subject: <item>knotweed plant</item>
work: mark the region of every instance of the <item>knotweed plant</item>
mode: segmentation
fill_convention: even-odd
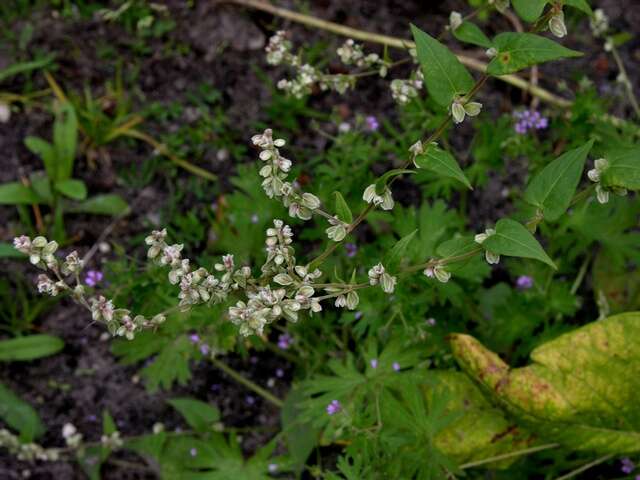
[[[263,261],[258,265],[243,264],[227,253],[209,269],[184,256],[184,244],[168,238],[167,229],[153,230],[145,239],[148,261],[166,269],[168,282],[176,288],[175,306],[146,317],[85,286],[98,287],[103,275],[95,270],[83,274],[84,262],[76,251],[59,256],[59,244],[44,237],[16,237],[13,245],[43,272],[37,278],[37,291],[53,296],[66,294],[89,311],[93,321],[104,324],[111,335],[132,340],[142,330],[156,330],[176,311],[186,312],[196,306],[225,305],[224,320],[236,326],[241,337],[267,336],[271,326],[281,321],[299,323],[328,309],[358,310],[364,289],[378,289],[391,298],[409,275],[418,274],[429,287],[443,287],[456,275],[457,268],[480,256],[490,267],[499,264],[505,256],[536,260],[554,270],[563,259],[550,257],[536,237],[579,203],[608,203],[611,194],[623,196],[640,188],[640,153],[637,147],[606,145],[594,136],[549,161],[528,183],[521,199],[527,206],[527,218],[497,218],[473,235],[456,235],[437,246],[436,254],[412,263],[404,258],[408,248],[417,241],[416,230],[396,241],[383,258],[368,258],[366,265],[354,265],[347,281],[325,268],[325,262],[374,211],[392,217],[399,204],[393,196],[399,178],[424,170],[472,190],[472,185],[442,136],[448,129],[453,136],[461,123],[472,121],[484,111],[476,95],[494,77],[505,77],[545,62],[582,55],[541,34],[547,30],[559,39],[567,35],[564,4],[589,14],[594,35],[607,37],[609,27],[603,12],[593,14],[583,1],[513,1],[514,10],[530,27],[527,32],[503,32],[490,39],[467,17],[453,11],[441,37],[435,38],[412,24],[414,44],[407,44],[408,57],[398,60],[366,50],[364,46],[349,38],[334,52],[344,68],[354,72],[334,74],[306,61],[302,51],[295,52],[286,32],[278,31],[269,41],[265,53],[269,65],[286,67],[293,74],[277,83],[278,88],[298,99],[318,91],[348,92],[362,78],[374,76],[386,79],[394,68],[407,62],[418,66],[408,77],[389,81],[392,98],[404,105],[427,91],[443,120],[431,133],[413,138],[398,166],[378,176],[373,183],[359,185],[359,203],[350,205],[345,199],[351,192],[336,192],[332,202],[313,191],[313,183],[301,185],[291,174],[293,163],[288,157],[287,142],[269,127],[248,139],[256,151],[262,188],[267,199],[281,203],[295,222],[319,221],[325,234],[323,251],[311,259],[304,255],[286,218],[273,218],[264,233]],[[459,41],[481,48],[488,61],[485,72],[475,78],[441,40],[449,34]],[[58,454],[35,445],[21,445],[5,430],[0,431],[0,443],[24,458],[55,459]],[[518,135],[549,128],[550,120],[532,108],[514,113]],[[334,437],[344,433],[353,413],[343,399],[331,398],[322,409],[335,422]],[[384,359],[377,354],[369,356],[366,368],[398,377],[405,366],[400,361]],[[73,425],[65,425],[63,436],[69,448],[82,448],[82,438]],[[220,352],[203,343],[197,333],[189,338],[204,356],[214,360]],[[526,294],[538,286],[530,275],[519,275],[515,288]],[[123,444],[117,430],[101,438],[102,447],[114,450]],[[510,8],[510,1],[488,1],[482,8],[504,13]],[[276,346],[281,350],[289,349],[294,339],[282,333]],[[379,407],[371,431],[377,434],[384,426]],[[593,166],[585,175],[585,166],[593,148],[597,153]],[[356,255],[357,247],[351,242],[345,244],[349,260]],[[371,132],[378,131],[380,124],[367,120]],[[424,328],[436,327],[436,319],[428,318]],[[401,474],[394,478],[415,478]]]

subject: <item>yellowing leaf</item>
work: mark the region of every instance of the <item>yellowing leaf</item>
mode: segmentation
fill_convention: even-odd
[[[484,387],[490,396],[518,419],[519,423],[546,441],[558,442],[566,448],[603,454],[620,454],[640,451],[640,405],[637,400],[640,387],[640,350],[636,347],[640,333],[640,311],[613,316],[593,323],[561,336],[536,348],[531,354],[532,364],[525,367],[513,369],[471,336],[460,334],[451,335],[451,345],[457,361],[468,374]]]

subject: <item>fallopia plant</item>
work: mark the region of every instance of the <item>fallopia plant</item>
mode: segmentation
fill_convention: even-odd
[[[399,178],[423,170],[454,180],[470,190],[472,185],[442,137],[447,130],[479,115],[483,106],[476,97],[492,78],[512,74],[543,63],[582,55],[541,34],[547,29],[558,39],[567,35],[564,8],[569,7],[594,15],[583,0],[514,0],[513,9],[530,27],[528,32],[502,32],[491,39],[472,21],[453,11],[446,31],[462,42],[482,48],[489,61],[485,72],[475,78],[445,44],[414,25],[410,25],[416,47],[409,46],[409,59],[392,61],[387,54],[366,53],[363,46],[349,39],[335,51],[343,66],[355,69],[353,73],[331,74],[305,61],[303,53],[294,51],[285,31],[277,31],[266,47],[267,63],[289,67],[295,76],[278,81],[277,87],[296,97],[308,96],[316,88],[344,93],[371,74],[387,79],[396,66],[409,60],[420,67],[408,78],[390,80],[391,96],[402,104],[418,96],[424,88],[445,119],[430,134],[414,139],[401,165],[381,175],[368,185],[362,185],[361,205],[349,205],[345,198],[349,192],[335,192],[333,199],[320,198],[290,176],[293,162],[285,156],[286,141],[268,128],[250,138],[262,166],[258,171],[266,197],[283,204],[291,218],[305,222],[314,219],[325,223],[326,247],[316,256],[307,260],[295,246],[293,228],[277,218],[265,232],[265,259],[261,266],[238,265],[233,255],[225,255],[210,270],[183,256],[184,244],[168,242],[166,229],[154,231],[146,238],[148,260],[168,269],[168,281],[179,289],[177,305],[149,317],[116,306],[112,300],[88,291],[79,281],[84,262],[75,251],[61,258],[57,257],[58,244],[43,237],[16,237],[14,246],[29,257],[30,263],[45,271],[37,279],[38,291],[54,296],[64,293],[91,312],[93,320],[104,324],[112,335],[133,339],[139,331],[159,329],[169,314],[197,306],[227,305],[226,319],[238,327],[240,336],[267,335],[270,325],[280,320],[303,322],[307,316],[320,315],[328,306],[356,310],[363,289],[376,288],[391,296],[408,275],[422,274],[431,282],[448,283],[458,267],[481,255],[492,266],[506,256],[537,260],[554,270],[563,259],[550,257],[536,237],[543,222],[552,225],[581,202],[609,203],[611,195],[623,196],[640,189],[640,148],[631,146],[605,144],[595,137],[553,159],[530,180],[522,196],[530,215],[523,223],[515,218],[499,218],[474,235],[456,235],[438,246],[436,255],[411,264],[405,260],[405,252],[417,238],[415,231],[400,239],[383,258],[371,258],[364,271],[355,266],[347,280],[322,270],[326,260],[377,209],[392,215],[396,205],[393,192]],[[495,394],[532,430],[515,434],[505,417],[487,402],[473,383],[455,371],[440,375],[451,391],[466,391],[492,427],[485,431],[509,443],[505,450],[523,450],[535,443],[539,420],[520,397],[518,388]],[[462,464],[497,452],[487,446],[492,437],[475,439],[476,451],[464,450],[455,442],[456,434],[472,427],[469,418],[442,420],[443,437],[408,420],[419,413],[423,401],[405,397],[395,412],[406,411],[406,416],[394,415],[392,421],[414,432],[416,443],[427,438],[434,451],[448,453]],[[526,369],[510,375],[507,366],[496,361],[483,347],[463,336],[453,338],[454,354],[464,368],[481,379],[480,385],[495,389],[513,377],[526,383]],[[562,379],[548,378],[546,371],[536,371],[535,381],[556,394],[547,403],[563,412],[565,422],[575,420],[562,409]],[[608,426],[616,420],[613,414],[605,420],[595,419],[579,432],[599,449],[601,445],[590,436],[597,428]],[[329,415],[334,416],[344,409],[338,400],[324,397],[321,387],[312,393],[326,401]],[[510,1],[488,1],[486,8],[506,12]],[[396,478],[412,478],[411,465],[397,465]],[[426,400],[447,410],[454,402],[443,396]],[[562,435],[547,424],[542,435],[562,443]],[[621,452],[632,452],[633,434],[620,440]],[[610,322],[615,328],[633,330],[630,318]],[[592,150],[599,152],[592,168],[583,173]],[[592,24],[602,32],[602,13],[593,16]],[[388,413],[385,409],[377,412],[379,429]],[[457,470],[442,459],[439,470]],[[221,352],[211,348],[206,354],[213,358]],[[411,449],[409,445],[398,445],[399,451]],[[580,188],[582,179],[588,186]]]

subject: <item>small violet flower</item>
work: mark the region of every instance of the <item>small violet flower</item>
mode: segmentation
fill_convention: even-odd
[[[532,288],[534,282],[532,277],[526,275],[522,275],[517,278],[516,283],[517,288],[521,290],[526,290]]]
[[[192,343],[196,344],[200,342],[200,338],[199,335],[194,333],[194,334],[189,335],[189,338]]]
[[[399,372],[401,368],[400,364],[397,362],[393,362],[392,367],[393,370],[397,372]]]
[[[197,449],[195,448],[191,448],[190,450],[190,454],[193,458],[194,457],[197,455]]]
[[[279,335],[277,345],[280,349],[285,350],[289,349],[291,345],[293,342],[293,338],[287,333]]]
[[[86,284],[91,287],[95,287],[97,284],[101,282],[103,278],[103,274],[101,271],[95,270],[89,270],[86,275],[85,278],[85,284]]]
[[[634,463],[628,458],[627,459],[626,457],[621,459],[622,466],[621,467],[621,471],[625,474],[629,474],[633,472],[634,471],[636,467]]]
[[[273,473],[277,472],[278,468],[278,465],[274,463],[272,463],[268,465],[268,469],[269,473]]]
[[[331,416],[341,411],[342,407],[339,401],[337,400],[332,400],[328,405],[326,408],[327,414]]]
[[[367,116],[365,120],[367,129],[369,131],[374,132],[378,130],[380,125],[378,121],[375,116],[369,115],[371,116]]]
[[[377,369],[378,365],[378,360],[374,358],[375,359],[371,359],[370,362],[371,368],[376,369]]]
[[[548,119],[540,114],[538,111],[524,110],[522,111],[518,111],[513,113],[514,118],[516,119],[516,123],[514,127],[516,133],[523,135],[527,133],[530,130],[537,130],[546,129],[548,126]]]
[[[346,255],[349,259],[350,258],[354,257],[357,253],[358,248],[354,243],[350,243],[350,242],[345,244]]]

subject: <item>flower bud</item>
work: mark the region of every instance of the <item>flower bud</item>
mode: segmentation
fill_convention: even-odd
[[[312,210],[317,210],[320,206],[320,202],[319,198],[314,195],[310,193],[303,193],[302,196],[302,204],[306,207]]]
[[[449,17],[449,25],[451,29],[451,30],[455,30],[461,26],[463,22],[463,20],[462,16],[459,12],[455,11],[452,11]]]
[[[346,305],[349,310],[354,310],[357,306],[359,303],[359,297],[358,295],[355,291],[351,291],[347,294],[346,299]]]
[[[293,279],[287,274],[283,273],[280,273],[274,277],[274,281],[280,285],[287,286],[287,285],[291,285],[293,283]]]
[[[456,101],[454,101],[451,106],[450,108],[451,112],[451,114],[455,123],[458,124],[463,122],[465,117],[465,110],[463,106],[460,102]]]
[[[567,29],[564,20],[564,14],[561,10],[549,20],[549,28],[553,35],[559,38],[562,38],[567,35]]]
[[[495,253],[488,250],[485,251],[485,256],[487,263],[491,265],[496,264],[498,264],[500,259],[500,255]]]

